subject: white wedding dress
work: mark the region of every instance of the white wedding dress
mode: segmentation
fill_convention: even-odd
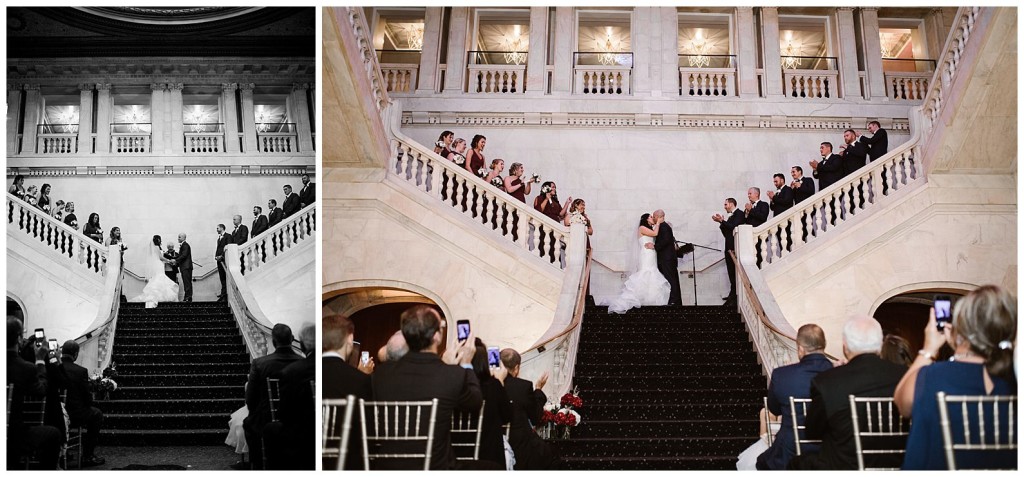
[[[654,243],[654,237],[641,235],[638,240],[639,253],[638,262],[638,270],[627,279],[619,296],[607,303],[609,313],[624,313],[632,308],[643,306],[662,306],[667,305],[671,291],[670,285],[658,269],[656,251],[645,247],[646,243]]]
[[[146,302],[145,308],[155,308],[159,302],[173,302],[178,301],[178,284],[170,280],[164,273],[164,263],[160,260],[162,254],[158,246],[150,243],[144,268],[144,272],[147,280],[147,284],[144,288],[142,294],[130,301],[136,302]]]

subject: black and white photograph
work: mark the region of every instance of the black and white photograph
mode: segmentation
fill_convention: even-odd
[[[316,404],[317,162],[317,11],[312,7],[231,7],[7,7],[6,235],[7,357],[7,469],[190,470],[315,469]]]

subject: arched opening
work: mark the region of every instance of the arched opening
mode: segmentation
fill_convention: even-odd
[[[23,307],[20,302],[13,298],[9,296],[7,298],[7,317],[13,316],[17,318],[24,324],[25,322],[25,311]]]
[[[932,306],[937,295],[949,295],[953,304],[967,293],[963,290],[949,289],[933,289],[904,292],[886,299],[874,310],[873,317],[880,323],[885,334],[895,334],[907,340],[912,354],[916,354],[923,346],[924,335],[923,330],[929,318],[929,311]]]

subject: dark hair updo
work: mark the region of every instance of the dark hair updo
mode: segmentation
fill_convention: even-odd
[[[639,225],[642,226],[652,229],[653,228],[649,225],[648,220],[651,214],[650,213],[646,213],[641,216]]]

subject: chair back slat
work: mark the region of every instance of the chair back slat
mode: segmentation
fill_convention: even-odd
[[[391,468],[395,460],[422,459],[422,465],[415,466],[429,471],[437,415],[438,399],[427,401],[367,401],[360,398],[362,437],[364,456],[364,470],[371,470],[371,461],[377,460],[393,462],[380,462]],[[373,424],[368,425],[367,420]]]
[[[355,396],[350,395],[345,399],[326,399],[322,401],[323,420],[322,456],[327,457],[338,457],[337,470],[343,470],[348,450],[355,404]],[[341,422],[340,427],[338,421],[340,416]],[[337,443],[338,447],[334,447],[333,443]]]
[[[790,396],[790,411],[793,424],[793,428],[795,441],[795,451],[796,455],[802,455],[802,444],[819,444],[823,441],[819,440],[802,438],[802,431],[805,431],[807,425],[803,424],[811,399],[807,398],[795,398]]]
[[[270,409],[271,418],[271,422],[277,422],[278,420],[277,413],[280,397],[279,379],[275,378],[266,378],[267,382],[268,401]]]
[[[769,416],[770,412],[768,410],[767,396],[764,396],[763,399],[764,417],[764,421],[763,423],[766,431],[767,437],[767,443],[770,447],[773,442],[774,436],[771,431],[770,420]]]
[[[902,456],[906,451],[906,440],[909,435],[909,421],[900,416],[892,397],[857,397],[849,394],[850,412],[859,470],[898,470],[902,462]],[[881,467],[868,467],[865,462],[865,456],[892,456],[885,463],[894,464]]]
[[[957,453],[965,451],[987,452],[991,454],[983,461],[996,467],[985,467],[992,470],[1003,469],[996,457],[1016,452],[1017,446],[1015,431],[1015,409],[1017,400],[1016,396],[952,396],[940,391],[937,395],[944,448],[948,470],[957,470],[965,467],[957,463]],[[952,417],[956,417],[962,424],[962,443],[954,440]],[[972,421],[972,407],[978,417]],[[992,431],[991,435],[987,434],[987,430],[991,425]],[[1002,428],[1005,424],[1007,431],[1003,435]],[[959,408],[959,414],[950,415]],[[974,427],[978,428],[976,434],[972,433]],[[1006,407],[1005,414],[999,409]]]
[[[486,402],[485,400],[481,405],[480,411],[470,412],[455,410],[452,416],[452,426],[451,435],[452,445],[456,453],[456,460],[475,460],[479,459],[480,444],[482,433],[482,424]]]

